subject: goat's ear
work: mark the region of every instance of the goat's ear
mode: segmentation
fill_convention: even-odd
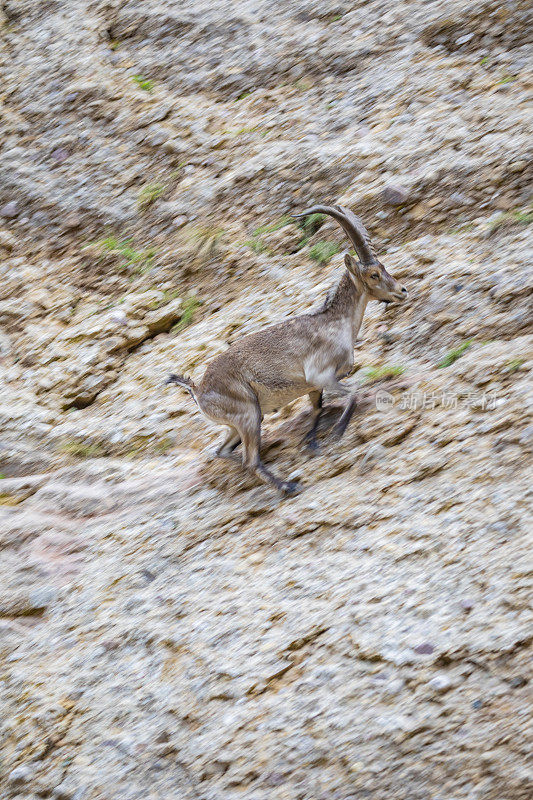
[[[348,270],[357,277],[361,277],[361,269],[359,263],[348,253],[346,253],[344,259],[345,265]]]

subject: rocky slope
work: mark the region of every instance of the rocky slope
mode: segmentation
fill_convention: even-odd
[[[528,714],[531,629],[528,533],[531,529],[532,370],[530,203],[531,140],[528,134],[530,3],[483,0],[388,3],[300,0],[274,6],[261,0],[224,2],[3,0],[1,7],[0,314],[0,594],[1,714],[0,798],[102,800],[176,797],[193,800],[523,800],[530,797]],[[305,488],[297,497],[283,500],[230,463],[209,459],[216,437],[185,394],[161,384],[171,368],[199,377],[207,360],[240,335],[319,303],[340,272],[344,241],[332,221],[297,226],[284,215],[312,202],[335,200],[361,213],[389,270],[410,288],[410,303],[399,311],[369,305],[351,383],[360,386],[361,403],[344,440],[337,444],[328,433],[341,402],[332,396],[321,434],[321,452],[312,459],[299,445],[308,420],[304,401],[271,416],[265,424],[265,459]]]

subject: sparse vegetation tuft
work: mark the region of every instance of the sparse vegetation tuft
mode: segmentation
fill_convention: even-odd
[[[313,213],[300,220],[300,226],[305,233],[308,237],[312,235],[317,232],[322,225],[326,218],[325,214],[317,213]]]
[[[90,444],[77,440],[71,441],[63,441],[58,447],[58,451],[61,453],[79,458],[95,458],[102,457],[106,454],[101,445],[95,444]]]
[[[248,126],[243,126],[237,129],[225,129],[221,131],[221,134],[235,137],[246,134],[255,132],[259,129],[259,125],[250,125]]]
[[[188,162],[189,161],[185,160],[180,162],[177,166],[170,174],[170,180],[177,180],[182,178],[182,172],[185,166],[187,166]]]
[[[331,14],[325,17],[324,21],[328,25],[335,22],[340,21],[343,17],[345,12],[340,12],[342,13]]]
[[[195,296],[190,296],[184,300],[182,313],[179,321],[172,327],[171,332],[175,334],[180,332],[190,325],[192,323],[196,309],[201,305],[201,301]]]
[[[472,345],[472,340],[467,340],[454,349],[450,350],[438,364],[437,366],[440,368],[448,367],[461,357]]]
[[[256,228],[251,236],[257,237],[266,234],[274,232],[284,227],[292,222],[291,218],[287,216],[284,216],[270,224]]]
[[[193,246],[195,258],[201,260],[206,260],[213,257],[217,251],[224,235],[224,230],[221,228],[213,228],[205,226],[196,226],[189,231],[187,235],[189,236]]]
[[[299,79],[293,83],[294,88],[301,92],[309,91],[312,87],[312,83],[309,80],[303,79]]]
[[[469,232],[475,229],[474,223],[470,222],[462,223],[456,227],[450,228],[445,232],[449,235],[458,235],[465,232]]]
[[[533,209],[528,209],[524,210],[520,209],[516,209],[508,212],[503,212],[495,218],[491,220],[490,225],[491,232],[507,224],[518,224],[527,225],[533,223]]]
[[[519,370],[521,366],[525,363],[525,359],[520,358],[516,358],[509,361],[506,365],[506,371],[512,374]]]
[[[159,440],[154,444],[153,449],[154,453],[158,455],[163,455],[174,446],[174,441],[167,437],[166,437]]]
[[[303,232],[303,236],[301,240],[298,244],[298,249],[303,248],[314,234],[318,231],[326,218],[325,215],[318,213],[314,213],[298,220],[298,225]]]
[[[260,238],[251,238],[253,239],[246,240],[244,244],[251,249],[256,253],[260,254],[261,253],[269,253],[270,251],[264,243]]]
[[[364,368],[364,383],[371,383],[373,382],[389,380],[402,374],[405,372],[405,367],[400,365],[382,365],[380,366]]]
[[[122,261],[119,269],[137,272],[143,274],[151,269],[156,252],[154,248],[143,250],[133,247],[131,239],[118,239],[115,235],[111,235],[93,244],[103,253],[107,253],[118,256]]]
[[[166,185],[159,183],[150,183],[143,186],[138,193],[138,206],[143,210],[147,208],[155,202],[166,190]]]
[[[151,92],[154,87],[154,82],[151,80],[146,78],[141,75],[133,75],[132,80],[144,91]]]
[[[336,243],[327,241],[319,241],[310,249],[309,253],[311,258],[320,264],[323,265],[327,264],[335,254],[339,252],[340,248]]]
[[[263,236],[274,232],[292,223],[292,218],[283,215],[282,217],[270,224],[256,228],[252,234],[252,238],[244,243],[244,244],[257,253],[269,252],[267,245],[262,240]]]

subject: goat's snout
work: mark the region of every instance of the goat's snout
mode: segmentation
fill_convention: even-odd
[[[393,295],[396,300],[400,302],[404,302],[408,297],[408,292],[405,286],[399,286],[397,290],[398,291],[393,292]]]
[[[400,289],[400,293],[399,298],[402,302],[407,300],[408,298],[408,292],[405,286],[401,286]]]

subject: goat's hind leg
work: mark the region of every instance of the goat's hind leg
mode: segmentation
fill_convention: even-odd
[[[241,442],[241,437],[238,431],[232,426],[228,426],[228,431],[225,438],[216,450],[216,457],[229,459],[233,460],[237,460],[237,457],[233,455],[233,452]]]
[[[255,472],[260,479],[264,482],[272,485],[279,491],[285,494],[295,494],[299,488],[297,483],[290,481],[283,481],[273,474],[262,462],[260,458],[261,430],[261,414],[257,403],[244,418],[239,422],[238,427],[239,432],[242,439],[244,450],[244,466]]]

